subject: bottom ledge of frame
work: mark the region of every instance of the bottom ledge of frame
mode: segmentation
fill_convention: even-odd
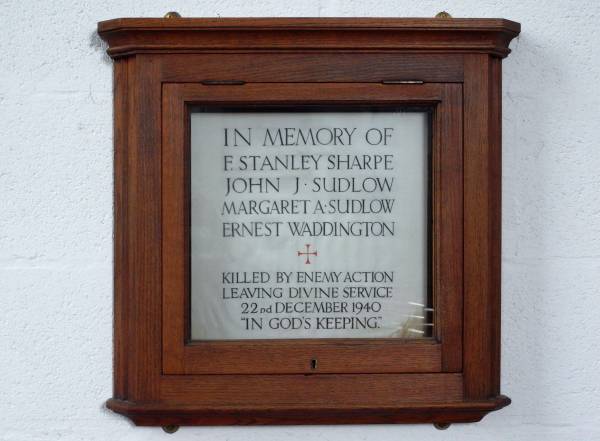
[[[507,396],[500,395],[487,400],[438,403],[373,407],[348,406],[340,407],[310,406],[256,406],[198,407],[191,405],[180,405],[160,403],[144,403],[127,401],[113,398],[107,401],[108,408],[131,419],[136,425],[147,426],[246,425],[349,424],[408,423],[432,423],[440,425],[474,422],[481,420],[487,413],[500,409],[510,404],[511,400]]]

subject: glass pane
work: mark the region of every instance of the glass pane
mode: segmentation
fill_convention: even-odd
[[[351,111],[262,109],[251,111],[196,109],[191,114],[191,335],[194,340],[329,338],[419,338],[431,335],[428,274],[429,202],[429,112],[373,109]]]

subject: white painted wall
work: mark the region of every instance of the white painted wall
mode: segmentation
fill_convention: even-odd
[[[600,3],[593,0],[489,0],[439,1],[381,0],[233,1],[29,0],[0,0],[0,250],[0,441],[61,440],[133,440],[186,439],[220,441],[355,440],[545,440],[600,440],[600,194],[600,30]],[[504,121],[503,290],[502,391],[513,398],[513,405],[473,425],[456,425],[443,433],[430,426],[359,426],[184,428],[174,435],[166,435],[158,428],[135,428],[127,420],[106,410],[103,404],[112,392],[112,66],[95,31],[97,21],[116,17],[161,16],[170,9],[189,16],[431,16],[444,9],[459,17],[505,17],[521,22],[524,28],[504,66]]]

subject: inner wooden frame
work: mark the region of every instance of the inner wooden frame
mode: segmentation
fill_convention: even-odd
[[[253,83],[241,85],[206,85],[195,83],[162,83],[162,374],[167,375],[198,374],[282,374],[421,373],[458,372],[462,370],[463,245],[462,156],[462,85],[447,83],[388,85],[368,83]],[[189,109],[191,105],[214,106],[293,106],[297,105],[395,107],[408,105],[425,106],[433,110],[430,134],[432,146],[432,213],[433,221],[431,238],[432,286],[435,314],[434,338],[414,340],[395,339],[319,339],[208,341],[189,341],[189,174]],[[311,364],[314,359],[319,360],[316,370]]]

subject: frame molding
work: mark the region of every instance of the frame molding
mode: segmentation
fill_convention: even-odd
[[[291,51],[298,50],[319,51],[330,50],[355,52],[361,50],[366,51],[401,50],[424,52],[478,52],[504,57],[509,54],[508,44],[520,31],[520,25],[510,20],[469,18],[462,19],[388,18],[248,18],[206,19],[184,18],[159,19],[154,18],[122,18],[99,22],[98,31],[109,44],[109,56],[118,57],[139,53],[189,53],[215,50],[222,51]]]

